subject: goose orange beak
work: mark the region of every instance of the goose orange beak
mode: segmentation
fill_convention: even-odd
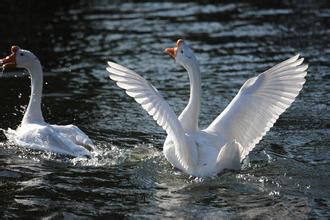
[[[166,54],[167,52],[174,60],[176,56],[176,52],[177,48],[166,48],[165,50]]]
[[[1,68],[5,69],[9,69],[16,68],[16,54],[19,48],[18,46],[12,46],[11,49],[11,54],[2,59],[0,59],[0,62]]]
[[[172,48],[166,48],[165,51],[167,53],[174,59],[176,58],[176,52],[178,48],[181,44],[182,42],[183,44],[183,40],[182,39],[178,39],[180,40],[177,40],[176,45],[176,47]]]

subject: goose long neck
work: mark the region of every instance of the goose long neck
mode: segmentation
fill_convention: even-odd
[[[188,73],[189,78],[190,82],[190,96],[189,101],[187,105],[179,117],[179,119],[185,131],[193,131],[198,129],[198,121],[200,110],[201,87],[200,69],[197,61],[184,65],[184,66]]]
[[[39,61],[37,60],[27,68],[28,71],[31,76],[31,91],[30,100],[22,121],[22,124],[31,123],[40,123],[44,122],[44,120],[41,109],[41,102],[43,83],[43,74],[41,65]]]

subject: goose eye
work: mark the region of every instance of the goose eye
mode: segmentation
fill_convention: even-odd
[[[181,54],[185,53],[183,52],[185,51],[181,50]]]
[[[24,56],[24,54],[22,53],[20,53],[20,56]]]

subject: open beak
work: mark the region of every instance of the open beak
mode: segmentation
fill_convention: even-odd
[[[183,43],[183,41],[184,40],[181,39],[177,40],[176,45],[176,47],[172,48],[166,48],[165,51],[167,53],[174,59],[176,58],[176,54],[177,50],[181,43]]]
[[[0,64],[2,69],[9,69],[16,68],[16,54],[19,48],[18,46],[12,46],[11,49],[11,54],[2,59],[0,59]]]

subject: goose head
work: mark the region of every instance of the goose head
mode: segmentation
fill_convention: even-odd
[[[182,39],[178,39],[176,43],[176,47],[172,48],[166,48],[165,51],[167,53],[179,64],[185,67],[193,65],[198,63],[196,58],[192,50],[189,46],[189,45],[185,43]]]
[[[17,46],[12,46],[11,49],[11,54],[2,59],[0,59],[0,64],[3,70],[4,69],[8,69],[19,68],[30,69],[30,68],[34,63],[39,62],[37,57],[31,52],[27,50],[22,49]]]

